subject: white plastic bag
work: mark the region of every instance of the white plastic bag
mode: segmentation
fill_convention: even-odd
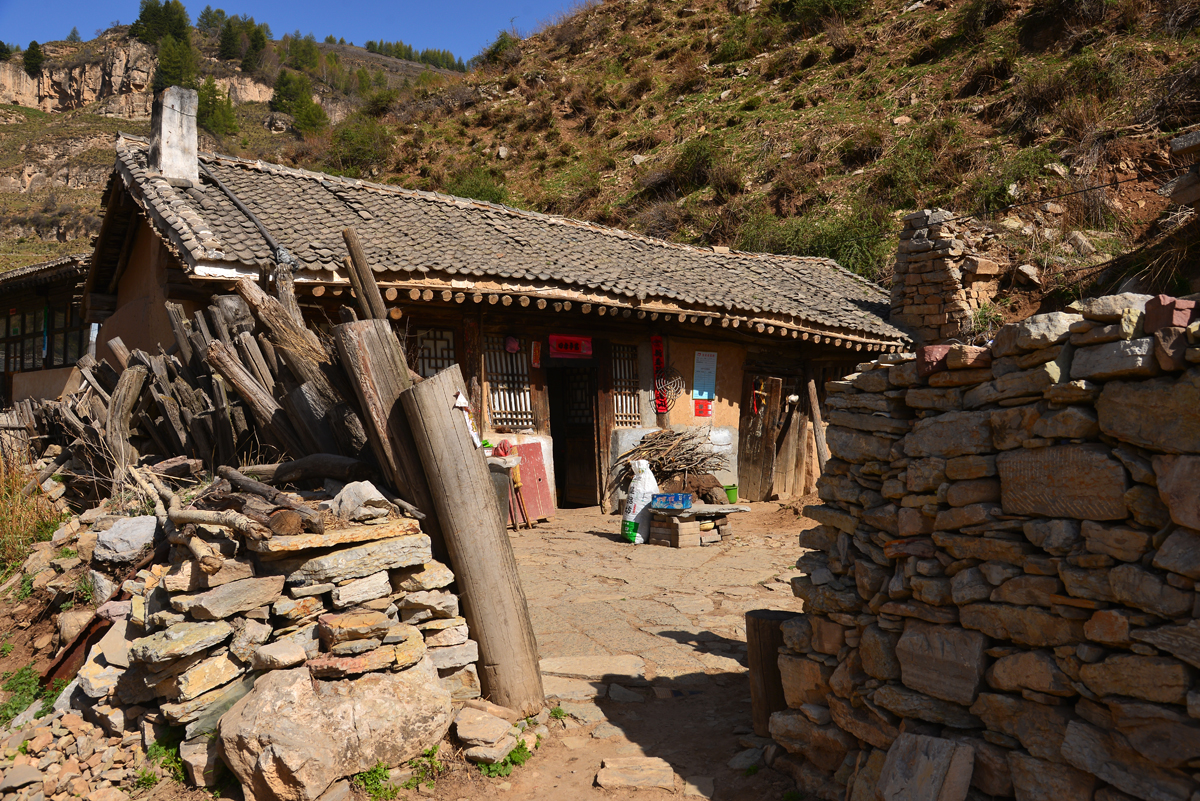
[[[647,460],[633,460],[630,464],[633,474],[627,496],[622,525],[622,535],[629,543],[640,544],[645,542],[648,534],[652,512],[650,505],[654,494],[660,490]]]

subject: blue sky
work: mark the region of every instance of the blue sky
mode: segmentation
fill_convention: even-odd
[[[513,24],[522,35],[535,29],[539,24],[576,5],[572,0],[456,0],[433,2],[426,0],[404,0],[339,3],[309,0],[225,0],[211,4],[231,14],[248,14],[270,25],[275,38],[297,29],[306,34],[312,32],[321,40],[329,33],[360,45],[369,40],[401,40],[418,48],[448,49],[465,60],[479,52],[501,30]],[[30,40],[44,41],[64,39],[74,25],[86,40],[115,21],[128,24],[137,18],[140,1],[52,0],[49,7],[27,0],[0,0],[0,40],[26,46]],[[183,0],[193,20],[208,1]]]

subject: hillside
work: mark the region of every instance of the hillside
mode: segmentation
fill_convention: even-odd
[[[485,66],[442,90],[409,93],[375,123],[366,119],[297,145],[288,154],[295,164],[372,176],[424,189],[476,196],[620,226],[675,240],[753,250],[823,254],[884,281],[902,213],[933,205],[983,217],[1008,263],[1037,265],[1043,287],[1014,285],[1003,315],[1039,304],[1046,293],[1060,303],[1097,280],[1113,286],[1156,263],[1153,285],[1177,291],[1198,291],[1195,274],[1160,268],[1178,242],[1107,265],[1112,257],[1142,248],[1190,218],[1154,191],[1173,175],[1164,144],[1169,135],[1200,123],[1200,59],[1196,49],[1200,4],[1061,0],[1055,5],[987,0],[912,2],[872,0],[855,17],[820,19],[821,5],[795,0],[737,15],[715,0],[689,2],[593,4],[522,41],[503,35],[485,56]],[[1044,203],[1033,201],[1113,182],[1123,183]],[[1065,241],[1075,229],[1085,233],[1082,246]],[[1014,201],[1030,205],[996,214]]]
[[[901,215],[916,208],[939,206],[978,217],[981,242],[1007,269],[995,307],[980,310],[980,325],[1124,282],[1181,293],[1200,291],[1200,270],[1185,255],[1198,227],[1190,210],[1169,207],[1157,188],[1179,172],[1167,157],[1166,139],[1200,124],[1200,4],[1192,0],[1051,0],[775,0],[742,14],[721,0],[670,0],[653,4],[591,3],[524,39],[503,33],[466,75],[426,70],[346,89],[345,75],[395,60],[344,45],[320,45],[322,61],[340,65],[341,82],[308,69],[333,126],[312,134],[270,133],[265,102],[237,105],[238,133],[206,137],[202,147],[577,217],[679,241],[752,250],[827,255],[886,284]],[[29,129],[12,135],[0,124],[0,144],[37,137]],[[1036,283],[1014,269],[1033,264]]]

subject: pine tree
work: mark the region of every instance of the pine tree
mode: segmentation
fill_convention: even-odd
[[[158,51],[158,66],[155,73],[153,87],[156,93],[169,86],[195,87],[199,61],[187,40],[179,41],[168,33],[160,39]]]
[[[163,31],[162,6],[159,0],[141,0],[139,17],[130,27],[130,35],[149,44],[156,44],[161,37]]]
[[[72,43],[78,43],[82,41],[81,36],[79,32],[77,27],[73,27],[67,37],[65,41]]]
[[[212,76],[209,76],[198,90],[198,102],[197,121],[200,126],[218,135],[229,135],[237,132],[238,128],[231,101],[228,95],[217,86]]]
[[[212,37],[219,35],[222,31],[227,17],[223,9],[213,9],[211,5],[207,5],[197,17],[196,24],[197,29],[207,36]]]
[[[267,44],[267,38],[265,33],[261,27],[256,27],[249,33],[249,45],[244,56],[241,67],[243,71],[252,72],[257,69],[263,52],[266,48]]]
[[[242,35],[233,20],[226,20],[221,28],[218,50],[218,57],[222,60],[234,60],[242,58]]]
[[[312,86],[308,76],[285,69],[280,71],[270,103],[270,109],[292,115],[297,130],[308,132],[320,130],[328,124],[328,118],[321,106],[312,100]]]
[[[27,74],[34,78],[40,74],[42,66],[45,60],[45,56],[41,47],[37,41],[31,41],[26,49],[24,53],[24,68]]]

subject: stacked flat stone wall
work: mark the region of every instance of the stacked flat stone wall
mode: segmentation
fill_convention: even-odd
[[[1008,267],[1007,258],[989,252],[982,254],[993,237],[973,219],[957,217],[947,210],[921,210],[905,217],[895,262],[891,292],[892,322],[910,330],[918,343],[930,343],[960,336],[971,328],[973,312],[993,300],[999,290],[999,279]]]
[[[806,613],[783,624],[785,645],[778,658],[789,708],[771,716],[771,734],[788,753],[777,758],[811,796],[824,799],[1033,799],[1049,801],[1194,801],[1200,797],[1200,597],[1200,327],[1194,302],[1161,296],[1122,295],[1077,302],[1069,311],[1041,315],[1002,328],[988,348],[941,344],[863,364],[856,374],[827,384],[830,460],[818,487],[823,504],[805,510],[821,524],[801,535],[803,576],[792,581]]]

